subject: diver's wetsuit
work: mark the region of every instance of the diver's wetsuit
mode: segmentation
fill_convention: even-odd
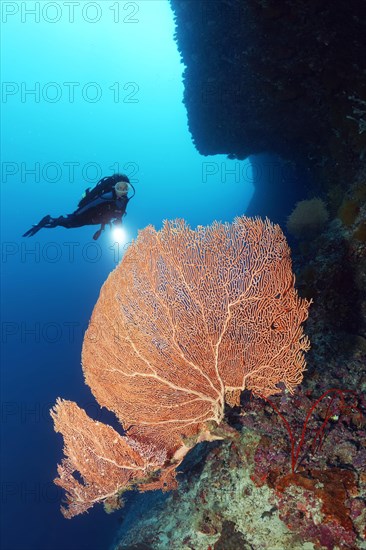
[[[101,228],[93,235],[94,240],[98,239],[106,224],[112,222],[115,224],[122,223],[122,218],[126,212],[126,208],[130,198],[125,195],[118,197],[114,188],[117,182],[124,182],[131,185],[127,176],[119,174],[115,174],[112,176],[104,178],[91,190],[87,189],[85,195],[78,204],[78,208],[71,214],[54,218],[49,215],[45,216],[39,223],[26,232],[23,236],[32,236],[43,228],[53,228],[59,226],[70,228],[80,227],[86,225],[91,225],[100,224]]]

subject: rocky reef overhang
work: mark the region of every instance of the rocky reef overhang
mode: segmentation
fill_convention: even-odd
[[[294,0],[170,0],[175,15],[177,44],[186,68],[184,72],[184,101],[188,114],[189,127],[196,148],[202,155],[225,154],[241,159],[260,153],[273,153],[290,160],[311,170],[312,178],[323,188],[325,181],[342,182],[356,172],[366,153],[366,31],[365,4],[363,0],[313,0],[308,2]]]

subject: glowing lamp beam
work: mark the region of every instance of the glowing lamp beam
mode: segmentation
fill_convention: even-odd
[[[112,230],[112,239],[115,241],[113,242],[124,243],[127,241],[127,235],[125,229],[121,226],[114,226]]]

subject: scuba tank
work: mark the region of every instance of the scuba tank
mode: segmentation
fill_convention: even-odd
[[[119,174],[114,174],[114,175],[102,178],[93,189],[87,188],[78,204],[78,209],[88,205],[91,202],[101,196],[105,193],[111,191],[114,187],[115,184],[119,181],[123,181],[129,184],[132,188],[135,195],[135,190],[129,180],[127,176]]]

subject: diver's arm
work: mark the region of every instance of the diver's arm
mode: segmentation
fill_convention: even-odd
[[[122,225],[122,221],[123,217],[127,214],[126,209],[129,199],[127,196],[122,196],[124,197],[118,198],[115,202],[115,219],[113,223],[115,225]]]
[[[127,205],[130,199],[126,196],[123,196],[115,200],[116,209],[119,211],[121,211],[121,218],[126,212]]]

